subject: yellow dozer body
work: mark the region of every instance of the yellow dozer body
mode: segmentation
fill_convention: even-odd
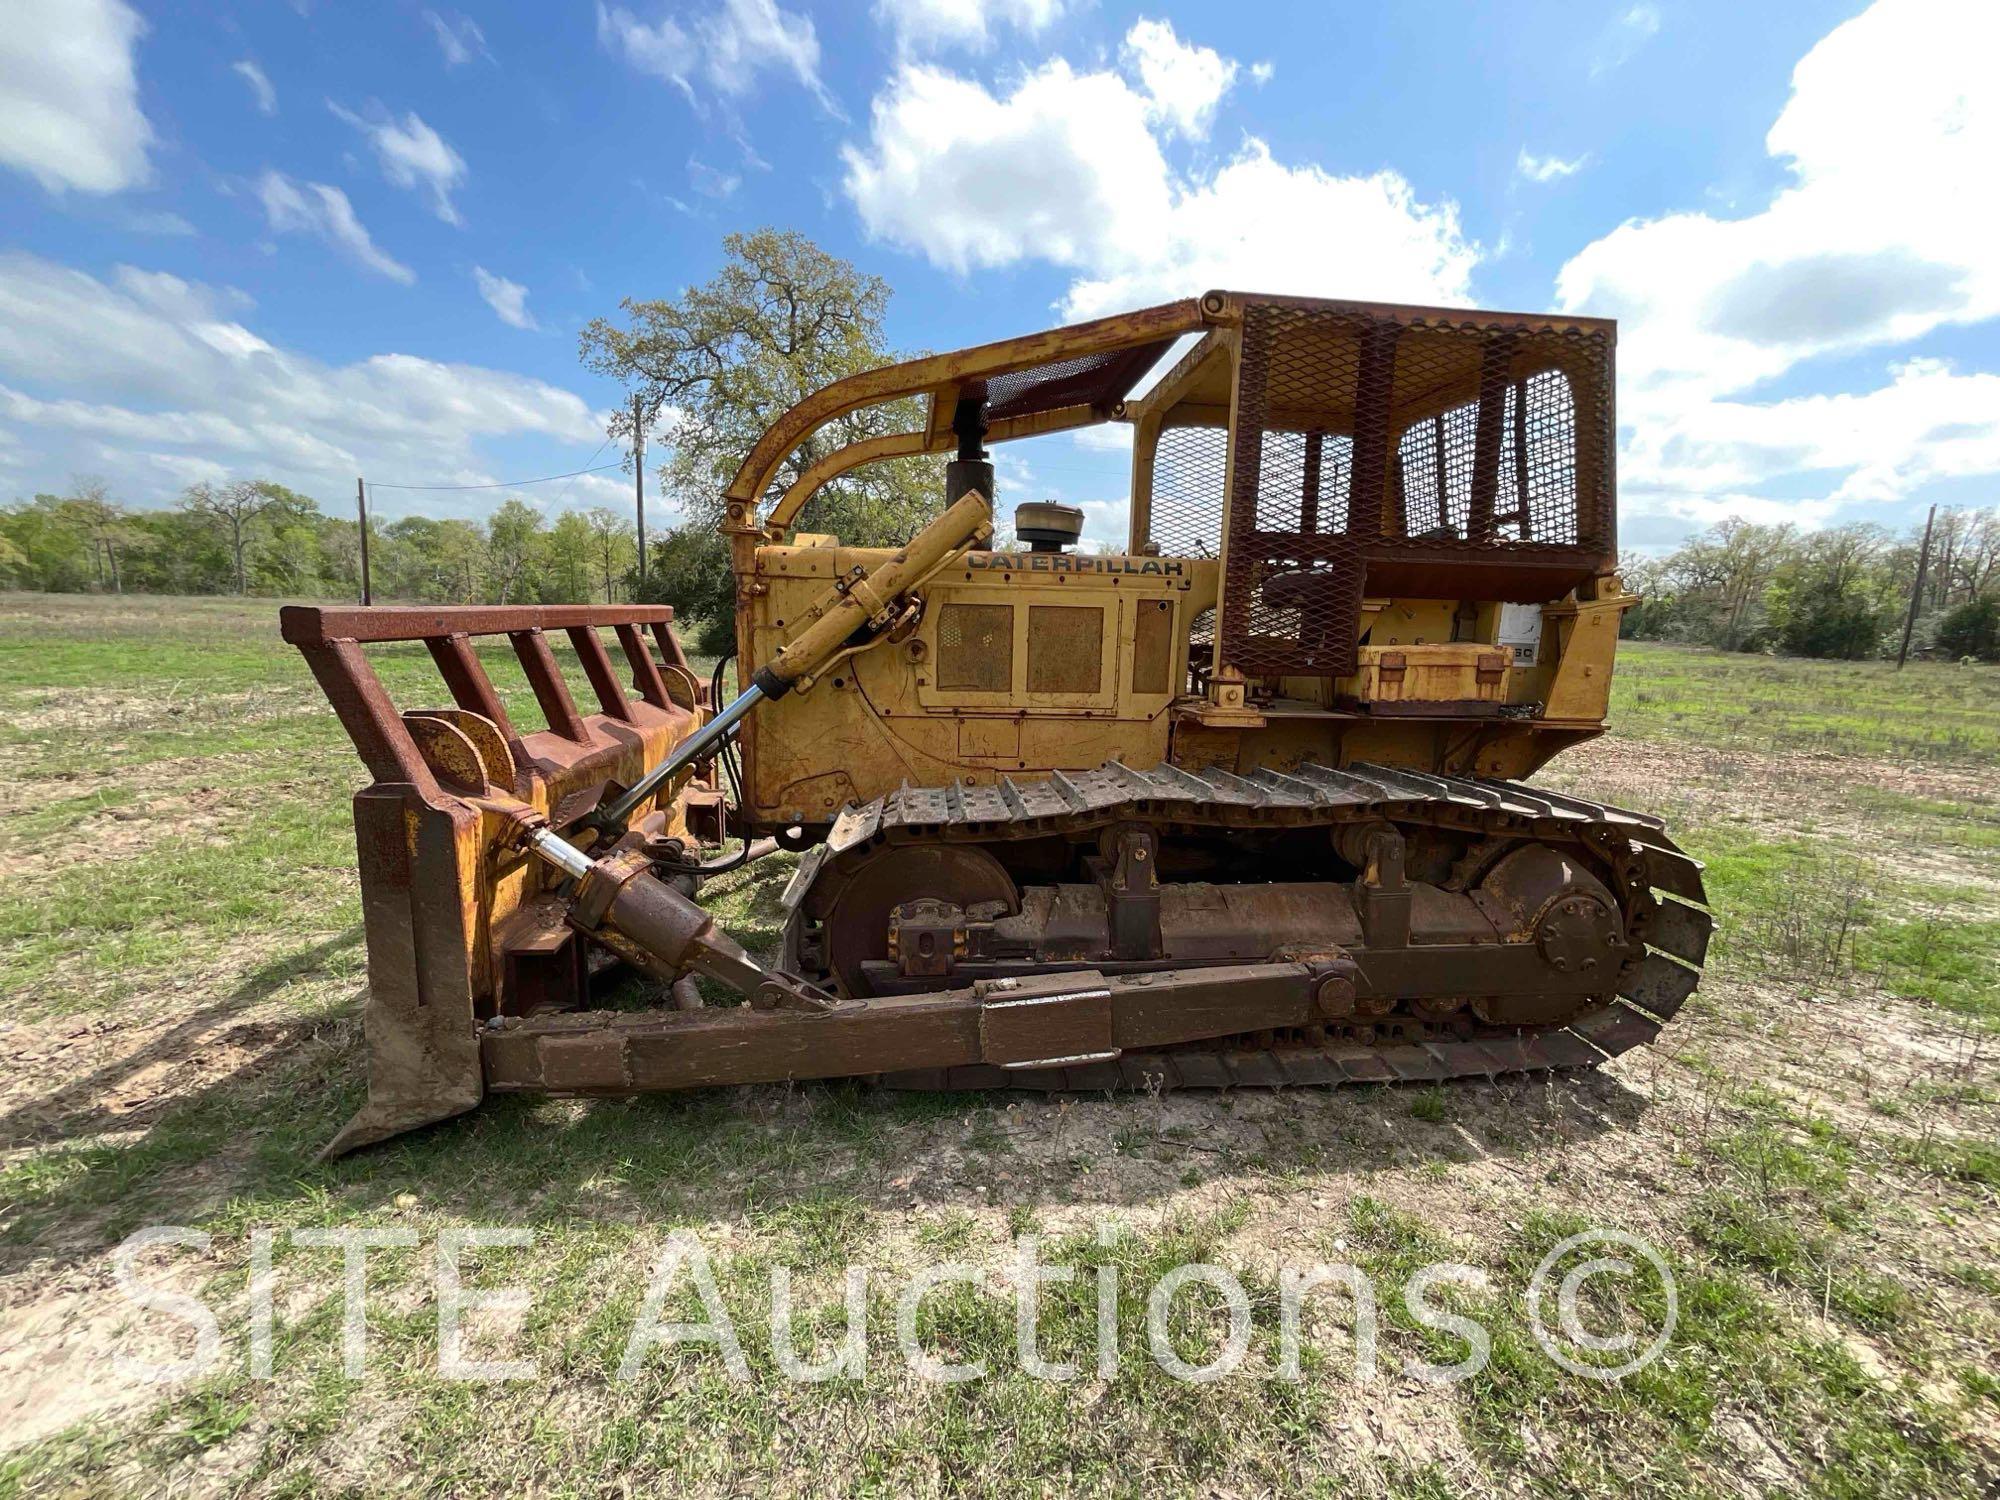
[[[1213,293],[1202,298],[877,370],[829,386],[774,421],[725,494],[742,695],[725,707],[700,696],[664,621],[630,610],[562,616],[603,714],[584,721],[542,682],[533,624],[431,610],[431,643],[457,706],[429,719],[342,708],[378,783],[358,799],[371,956],[371,1111],[343,1145],[470,1106],[485,1088],[599,1092],[861,1074],[908,1086],[1157,1087],[1417,1079],[1587,1065],[1651,1038],[1693,990],[1710,928],[1698,869],[1651,818],[1518,784],[1552,755],[1603,730],[1624,592],[1615,570],[1613,325],[1602,321]],[[992,445],[1112,421],[1132,429],[1129,530],[1119,551],[1081,550],[1078,514],[1056,504],[1022,506],[1011,546],[991,546]],[[800,527],[818,490],[863,464],[947,455],[944,515],[902,549],[858,548]],[[729,830],[804,852],[787,889],[784,951],[763,965],[718,934],[699,907],[701,833]],[[512,634],[557,741],[512,733],[463,641],[483,628]],[[375,611],[295,611],[286,622],[339,706]],[[921,397],[923,427],[792,461],[835,418]],[[613,959],[657,974],[672,1001],[655,1014],[590,1010],[590,973]],[[449,922],[367,852],[400,807],[411,857],[450,882]],[[443,1012],[384,1003],[429,962],[451,971]],[[615,681],[598,630],[616,627],[635,685]],[[740,755],[740,799],[725,809],[713,765]],[[746,1006],[701,1006],[694,975],[742,993]]]

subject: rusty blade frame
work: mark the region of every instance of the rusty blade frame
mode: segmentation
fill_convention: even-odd
[[[599,606],[328,607],[290,605],[281,610],[281,636],[300,650],[377,783],[409,783],[429,797],[440,795],[436,780],[362,650],[361,645],[423,641],[457,707],[491,721],[509,743],[519,775],[536,766],[556,779],[579,768],[579,752],[613,745],[629,749],[629,738],[612,731],[684,716],[694,705],[674,699],[661,665],[687,672],[686,657],[670,626],[675,613],[669,605]],[[507,635],[547,724],[547,732],[520,733],[469,643],[478,636]],[[562,630],[576,653],[597,704],[597,713],[581,712],[546,640],[548,630]],[[599,630],[614,629],[642,708],[635,704],[619,679]]]
[[[495,787],[563,828],[588,813],[611,783],[630,785],[698,726],[702,711],[666,606],[632,605],[427,608],[288,607],[281,612],[281,636],[300,650],[374,779],[354,800],[369,978],[365,1021],[369,1046],[369,1100],[328,1148],[333,1155],[473,1108],[484,1094],[477,1029],[483,1019],[509,1010],[582,1003],[588,988],[582,941],[569,931],[540,871],[502,880],[496,872],[506,852],[504,820],[484,809],[481,794]],[[400,712],[370,663],[365,646],[414,641],[428,649],[455,709]],[[481,636],[506,636],[548,727],[523,731],[511,717],[472,644]],[[562,675],[547,636],[563,631],[578,656],[596,711],[583,711]],[[648,834],[684,832],[680,803],[640,819]],[[628,690],[600,631],[614,631],[630,675]]]

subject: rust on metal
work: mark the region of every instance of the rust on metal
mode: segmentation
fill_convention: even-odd
[[[1636,602],[1616,574],[1614,325],[1597,320],[1213,291],[1198,298],[895,365],[840,380],[775,415],[726,490],[721,520],[735,576],[739,695],[711,704],[661,606],[288,609],[283,618],[375,780],[355,801],[369,947],[370,1098],[337,1150],[471,1107],[487,1089],[605,1094],[858,1075],[909,1087],[1224,1088],[1428,1081],[1591,1066],[1653,1040],[1695,992],[1713,929],[1700,871],[1655,818],[1524,783],[1549,757],[1604,730],[1620,617]],[[994,549],[991,444],[1116,420],[1133,425],[1130,524],[1123,551],[1087,550],[1044,507],[1021,512],[1018,548]],[[898,549],[790,532],[816,490],[864,464],[950,452],[947,509]],[[786,895],[781,951],[759,957],[722,931],[701,898],[722,833],[804,852]],[[422,640],[441,676],[442,701],[398,711],[367,662],[368,645]],[[922,425],[834,446],[829,425],[862,408],[923,402]],[[621,963],[660,983],[654,1010],[593,1010],[595,975]],[[733,988],[745,1004],[702,1006],[696,978]],[[510,646],[522,679],[504,693],[492,676]],[[553,648],[561,635],[587,692],[574,688]],[[736,759],[713,758],[733,725]]]
[[[337,639],[361,642],[415,641],[454,635],[474,636],[502,634],[531,629],[546,630],[625,624],[665,625],[674,619],[674,608],[664,605],[618,605],[496,606],[475,605],[426,607],[386,606],[358,607],[314,606],[285,606],[280,613],[282,638],[289,644],[304,646]]]
[[[282,636],[300,649],[374,780],[354,800],[368,963],[369,1101],[328,1149],[343,1151],[471,1108],[484,1093],[476,1030],[484,1017],[587,1002],[589,969],[584,941],[569,927],[548,883],[505,851],[524,826],[588,804],[608,781],[632,781],[696,726],[695,711],[672,703],[642,627],[671,642],[672,610],[661,606],[557,606],[361,609],[290,606],[281,611]],[[439,670],[442,706],[399,712],[369,662],[366,645],[421,640]],[[512,718],[472,642],[480,636],[505,636],[515,645],[547,727],[524,731]],[[570,632],[602,712],[582,713],[570,696],[543,632]],[[641,695],[636,704],[625,694],[597,630],[614,628]],[[680,831],[674,808],[651,812],[641,826],[651,836]]]
[[[557,664],[543,631],[537,627],[508,632],[510,640],[537,701],[552,731],[575,743],[582,744],[588,740],[588,730]]]

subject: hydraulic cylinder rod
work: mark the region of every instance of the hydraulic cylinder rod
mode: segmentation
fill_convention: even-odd
[[[682,771],[711,757],[738,723],[761,701],[781,697],[847,647],[855,636],[886,628],[895,618],[902,599],[953,558],[991,532],[991,508],[986,496],[975,490],[963,495],[905,546],[868,573],[857,567],[814,605],[811,622],[770,661],[756,670],[749,687],[624,793],[598,809],[590,822],[613,833],[622,831],[635,808]]]
[[[625,792],[598,810],[592,821],[606,829],[623,830],[634,809],[684,769],[697,765],[711,756],[734,728],[767,694],[755,682]]]
[[[595,862],[588,855],[546,827],[536,827],[529,832],[523,842],[525,847],[574,879],[580,879],[589,874]]]
[[[743,994],[754,1008],[817,1011],[833,1008],[834,998],[791,973],[769,971],[716,925],[711,915],[685,894],[651,874],[643,857],[618,856],[598,861],[543,825],[527,831],[521,844],[576,882],[568,900],[570,922],[642,968],[673,979],[691,972],[709,977]]]

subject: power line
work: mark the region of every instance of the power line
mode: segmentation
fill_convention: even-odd
[[[573,480],[580,475],[622,466],[622,461],[615,463],[596,466],[595,468],[586,468],[566,476],[555,476]],[[556,496],[555,500],[550,503],[551,507],[560,506],[573,487],[573,482]],[[590,462],[594,464],[597,457],[612,440],[608,432],[605,439],[598,444],[598,449],[591,456]]]
[[[623,466],[623,460],[548,476],[504,482],[460,485],[416,484],[395,484],[369,480],[368,484],[371,489],[388,489],[408,491],[471,491],[518,488],[565,479],[571,479],[586,474]]]

